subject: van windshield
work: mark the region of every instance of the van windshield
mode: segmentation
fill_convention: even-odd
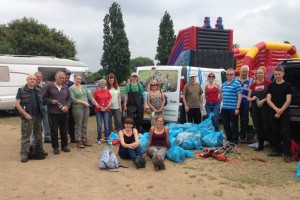
[[[142,70],[144,71],[139,71],[139,83],[143,85],[145,91],[148,92],[150,88],[149,85],[149,83],[153,80],[154,80],[159,84],[161,91],[166,92],[175,92],[177,89],[178,75],[178,71],[174,70]]]

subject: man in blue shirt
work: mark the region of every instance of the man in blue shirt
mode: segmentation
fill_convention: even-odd
[[[222,84],[222,89],[221,87],[223,97],[222,116],[222,120],[225,131],[226,137],[227,137],[227,141],[237,144],[238,142],[238,118],[239,112],[242,96],[242,91],[240,83],[238,81],[234,80],[234,71],[232,68],[228,69],[227,69],[226,73],[227,81]]]

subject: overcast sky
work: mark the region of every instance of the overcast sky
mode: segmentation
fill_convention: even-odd
[[[15,19],[19,19],[23,17],[32,17],[51,28],[55,28],[62,31],[76,42],[77,58],[88,65],[89,69],[93,72],[100,69],[100,61],[103,51],[103,18],[107,14],[112,3],[117,2],[121,7],[125,29],[129,43],[129,49],[131,53],[131,59],[141,56],[150,58],[154,60],[159,32],[159,24],[166,10],[168,11],[173,21],[176,36],[180,30],[192,26],[202,26],[205,15],[209,17],[213,28],[217,17],[223,17],[223,24],[225,29],[234,29],[233,42],[238,44],[242,47],[251,47],[262,41],[268,41],[279,42],[288,41],[300,49],[300,11],[300,0],[185,0],[118,0],[114,1],[110,0],[0,0],[1,4],[0,9],[0,24],[6,24]]]

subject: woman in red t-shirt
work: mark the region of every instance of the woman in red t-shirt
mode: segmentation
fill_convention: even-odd
[[[209,73],[208,76],[208,82],[205,86],[205,98],[206,102],[205,107],[206,113],[208,114],[212,112],[214,113],[214,115],[213,119],[212,119],[215,130],[217,133],[219,130],[219,119],[220,107],[220,103],[222,100],[222,93],[219,84],[215,82],[215,74],[213,73]]]
[[[250,85],[249,91],[247,99],[251,104],[250,111],[253,122],[256,129],[258,141],[258,146],[253,150],[258,151],[260,151],[264,149],[264,140],[269,140],[270,136],[266,134],[270,133],[269,129],[268,118],[268,113],[269,107],[267,103],[267,89],[271,81],[266,79],[266,72],[264,68],[258,68],[256,71],[256,81]]]
[[[99,82],[99,89],[94,92],[93,96],[95,100],[99,106],[96,107],[95,110],[97,125],[97,129],[98,135],[97,140],[98,138],[98,144],[101,144],[102,136],[102,120],[103,118],[105,133],[105,140],[109,139],[110,132],[109,129],[109,120],[110,110],[109,108],[111,104],[112,97],[110,93],[106,88],[106,81],[105,79],[101,79]]]

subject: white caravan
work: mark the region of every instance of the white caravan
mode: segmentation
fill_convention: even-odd
[[[186,117],[181,98],[182,92],[185,84],[189,82],[189,77],[190,73],[197,73],[197,82],[201,83],[201,87],[205,93],[205,85],[207,82],[207,77],[209,73],[213,72],[216,76],[215,81],[221,85],[226,79],[226,71],[223,69],[203,68],[199,67],[179,66],[147,66],[145,67],[138,67],[137,70],[138,76],[138,80],[143,86],[146,93],[149,91],[149,82],[152,80],[156,80],[167,97],[167,105],[164,110],[164,117],[165,121],[182,123],[186,122]],[[144,122],[146,123],[150,121],[150,111],[148,106],[144,114]],[[206,116],[205,108],[202,111],[202,116]],[[205,99],[203,94],[203,109],[205,104]]]
[[[0,55],[0,110],[6,110],[10,111],[15,109],[15,99],[18,89],[26,84],[26,78],[28,74],[32,74],[40,70],[43,74],[43,82],[49,81],[53,81],[56,71],[63,71],[70,70],[72,74],[71,75],[70,79],[74,81],[74,74],[80,73],[81,74],[88,72],[88,68],[84,63],[67,59],[60,59],[55,57],[39,56],[30,56],[8,55]]]

